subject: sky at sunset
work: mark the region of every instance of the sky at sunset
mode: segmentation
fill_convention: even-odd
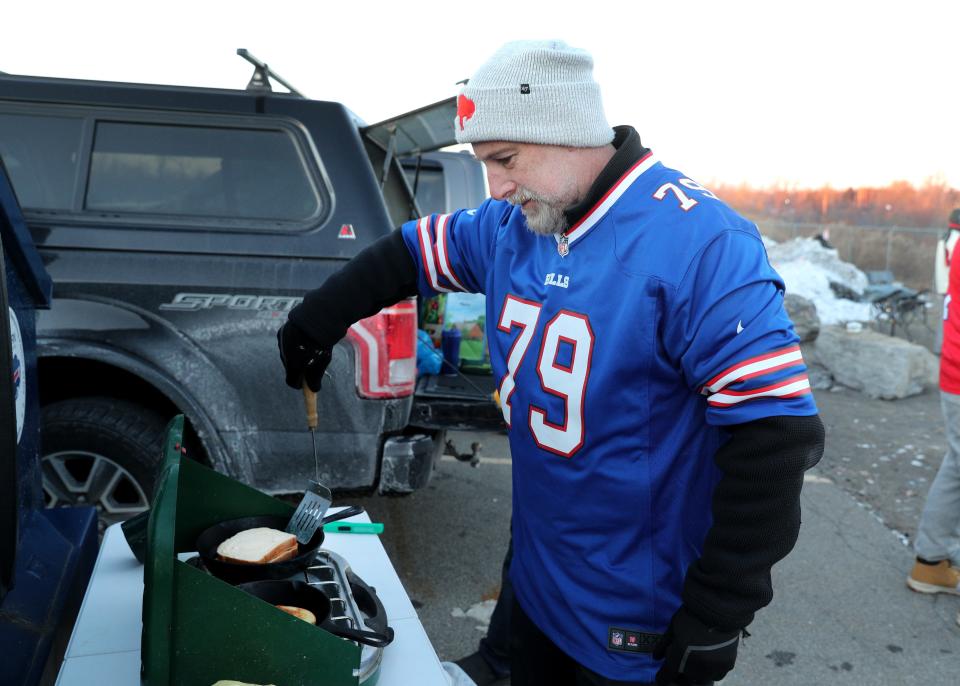
[[[33,1],[2,9],[5,29],[0,46],[0,71],[18,74],[236,88],[244,87],[253,69],[234,52],[244,46],[311,98],[343,101],[369,124],[457,93],[457,86],[504,41],[521,38],[559,38],[593,53],[610,124],[631,123],[663,162],[704,183],[717,182],[806,187],[886,185],[899,179],[919,184],[932,177],[960,189],[960,89],[958,85],[960,2],[812,1],[801,3],[729,1],[645,2],[390,2],[334,3],[279,0],[269,3],[170,0],[162,3]]]

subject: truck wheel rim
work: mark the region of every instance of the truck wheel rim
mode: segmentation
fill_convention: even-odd
[[[72,450],[49,454],[42,458],[42,469],[44,498],[46,507],[59,507],[84,505],[97,507],[100,531],[107,526],[127,519],[148,509],[149,502],[142,487],[128,470],[110,458],[92,452]]]

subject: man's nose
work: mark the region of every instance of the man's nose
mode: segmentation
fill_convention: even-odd
[[[503,200],[508,198],[516,192],[518,187],[516,183],[511,180],[504,175],[488,172],[488,183],[491,197],[496,200]]]

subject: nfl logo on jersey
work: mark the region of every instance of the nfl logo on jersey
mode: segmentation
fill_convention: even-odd
[[[611,635],[611,641],[614,646],[621,646],[623,643],[623,634],[618,631],[613,631]]]

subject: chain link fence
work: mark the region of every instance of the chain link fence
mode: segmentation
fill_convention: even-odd
[[[762,234],[778,242],[787,241],[797,237],[814,237],[828,231],[829,243],[836,248],[841,259],[854,265],[862,271],[886,271],[891,273],[894,280],[918,291],[931,291],[920,295],[920,301],[913,310],[895,313],[893,317],[884,314],[881,308],[877,307],[877,316],[871,324],[878,331],[896,336],[924,346],[934,353],[939,353],[941,340],[942,297],[934,292],[934,272],[937,240],[946,232],[944,228],[928,228],[877,226],[853,226],[842,224],[796,223],[761,218],[756,222]]]
[[[842,224],[792,223],[768,219],[761,219],[756,222],[762,234],[779,242],[802,236],[811,238],[828,230],[829,242],[836,248],[841,259],[853,264],[863,271],[888,271],[893,274],[893,278],[907,286],[918,290],[933,289],[936,242],[945,233],[945,228],[927,228],[876,226],[853,226]]]

